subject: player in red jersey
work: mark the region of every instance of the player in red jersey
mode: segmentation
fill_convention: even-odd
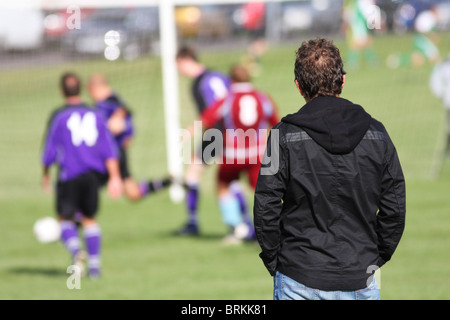
[[[261,163],[266,147],[268,132],[272,126],[279,122],[276,105],[267,94],[253,87],[247,69],[240,65],[232,67],[230,72],[232,83],[230,90],[226,97],[218,101],[212,106],[204,111],[201,116],[202,126],[206,128],[211,128],[220,121],[223,126],[221,133],[222,149],[223,158],[216,161],[220,164],[218,174],[218,195],[219,205],[224,223],[229,226],[232,232],[225,240],[239,243],[243,239],[254,239],[254,231],[250,217],[241,214],[238,200],[230,189],[232,182],[239,180],[242,173],[246,173],[251,187],[255,189]],[[204,137],[215,136],[217,142],[218,131],[205,132]]]

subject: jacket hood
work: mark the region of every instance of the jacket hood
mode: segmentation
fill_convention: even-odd
[[[282,119],[282,122],[293,124],[303,129],[313,140],[332,154],[346,154],[354,150],[366,133],[369,127],[372,118],[361,106],[342,98],[330,96],[320,96],[315,98],[302,107],[297,113],[288,115]]]

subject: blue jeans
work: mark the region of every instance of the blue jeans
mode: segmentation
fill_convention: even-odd
[[[326,291],[310,288],[292,279],[277,271],[277,272],[274,278],[274,300],[380,300],[380,294],[376,282],[375,277],[373,277],[372,281],[368,287],[366,288],[354,291]]]

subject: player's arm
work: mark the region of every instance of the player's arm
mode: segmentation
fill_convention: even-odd
[[[216,124],[223,119],[222,107],[224,100],[225,99],[221,99],[221,100],[215,102],[210,106],[205,109],[202,113],[200,119],[204,128],[210,128],[214,126]]]
[[[106,167],[109,177],[107,184],[107,189],[109,194],[111,198],[116,199],[118,199],[122,194],[123,190],[123,186],[119,168],[119,164],[117,158],[109,158],[111,159],[107,159],[105,163]]]
[[[113,113],[110,117],[107,122],[107,126],[111,133],[115,136],[119,135],[125,131],[126,129],[127,124],[126,119],[128,115],[128,111],[123,107],[118,107]]]
[[[115,199],[119,198],[122,194],[123,190],[123,186],[121,177],[120,172],[118,158],[118,150],[111,133],[109,131],[102,117],[98,115],[97,117],[99,134],[97,143],[100,149],[99,149],[102,159],[104,159],[104,163],[109,177],[107,184],[107,190],[111,198]]]
[[[53,114],[50,119],[48,123],[47,128],[45,135],[44,145],[41,160],[43,168],[43,172],[42,176],[41,185],[43,189],[46,193],[51,193],[51,187],[50,168],[52,164],[56,161],[57,151],[57,131],[58,121],[54,119],[56,114]]]
[[[43,189],[45,193],[51,193],[52,189],[51,186],[51,180],[49,172],[49,167],[44,166],[43,169],[43,173],[41,183],[42,189]]]
[[[206,108],[202,113],[199,120],[202,124],[202,128],[207,129],[212,127],[223,118],[222,117],[221,108],[224,100],[223,99],[216,102],[211,105],[211,107]],[[195,124],[193,122],[188,128],[186,133],[183,137],[183,141],[185,141],[194,135],[195,128]]]

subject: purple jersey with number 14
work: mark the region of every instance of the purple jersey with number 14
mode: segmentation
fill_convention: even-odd
[[[117,159],[117,147],[110,133],[105,124],[103,117],[97,112],[90,108],[83,105],[67,106],[54,113],[50,121],[42,157],[42,162],[45,167],[48,167],[54,163],[58,164],[60,168],[59,181],[66,181],[75,178],[80,175],[92,171],[96,171],[102,173],[106,173],[105,163],[107,159]]]

